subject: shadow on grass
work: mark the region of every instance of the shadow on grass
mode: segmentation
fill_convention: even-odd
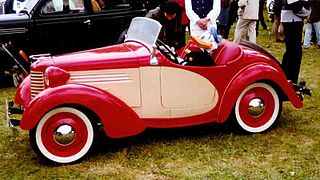
[[[95,155],[100,154],[116,153],[121,151],[126,148],[130,149],[132,148],[145,146],[153,144],[173,144],[177,141],[182,140],[196,140],[203,141],[203,139],[217,139],[221,145],[226,139],[227,141],[229,136],[240,136],[233,140],[237,141],[242,137],[244,140],[253,136],[260,135],[271,133],[281,134],[283,132],[293,132],[297,131],[299,118],[296,114],[291,108],[284,108],[282,113],[279,119],[275,122],[273,126],[266,131],[262,133],[254,134],[249,133],[245,133],[236,128],[230,121],[235,121],[235,119],[230,119],[225,123],[213,123],[189,127],[178,128],[162,129],[147,129],[143,132],[137,135],[130,137],[118,139],[108,139],[102,131],[102,133],[94,152]]]
[[[227,136],[231,134],[236,133],[233,129],[229,123],[211,123],[207,124],[189,127],[185,127],[164,129],[155,129],[153,128],[147,129],[143,132],[137,135],[125,138],[117,139],[110,139],[105,136],[103,132],[102,133],[97,146],[95,150],[95,154],[108,153],[115,153],[120,151],[126,148],[132,148],[136,146],[142,146],[155,143],[159,143],[170,144],[180,139],[202,139],[206,137],[218,138],[222,136]]]

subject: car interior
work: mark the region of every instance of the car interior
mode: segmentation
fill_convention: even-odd
[[[182,61],[178,59],[181,58],[171,49],[161,41],[158,39],[156,44],[159,51],[163,54],[170,60],[175,63],[178,63],[182,65],[195,66],[206,66],[221,65],[225,65],[239,59],[242,51],[237,44],[224,40],[219,44],[217,49],[211,50],[209,53],[207,50],[209,47],[208,43],[204,43],[199,41],[194,41],[191,37],[191,41],[196,45],[188,48],[184,50],[185,55]]]

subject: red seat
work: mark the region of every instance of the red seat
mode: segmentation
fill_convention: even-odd
[[[237,44],[232,42],[226,41],[228,40],[223,40],[219,45],[217,49],[213,50],[210,54],[211,58],[214,60],[216,65],[222,65],[227,64],[231,62],[236,60],[241,54],[241,50]]]

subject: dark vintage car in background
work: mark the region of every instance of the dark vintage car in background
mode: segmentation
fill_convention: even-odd
[[[24,10],[17,14],[5,14],[0,16],[0,86],[9,80],[11,83],[12,67],[17,63],[12,59],[26,64],[18,54],[19,49],[23,49],[27,55],[47,53],[53,54],[58,54],[114,44],[123,40],[126,31],[132,19],[137,16],[144,16],[148,9],[155,7],[162,1],[160,0],[149,1],[145,0],[111,0],[106,1],[100,0],[29,0]]]

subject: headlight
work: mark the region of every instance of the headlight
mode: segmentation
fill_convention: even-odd
[[[54,87],[65,84],[69,79],[70,78],[70,74],[66,71],[60,68],[52,66],[50,66],[45,70],[44,77],[45,84],[50,87]]]

